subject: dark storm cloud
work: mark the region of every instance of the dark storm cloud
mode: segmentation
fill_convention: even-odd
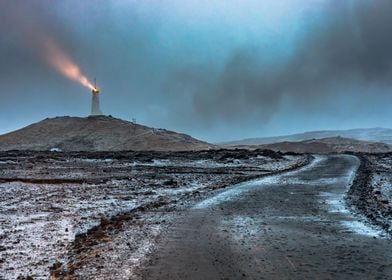
[[[45,0],[41,1],[36,0],[26,1],[2,1],[0,4],[0,15],[1,21],[0,30],[1,34],[0,41],[0,51],[2,62],[2,72],[7,72],[7,69],[15,69],[22,70],[24,65],[29,60],[18,61],[18,57],[28,58],[35,63],[44,62],[45,52],[44,44],[47,39],[52,39],[59,45],[66,49],[72,49],[73,45],[72,35],[68,33],[63,23],[56,16],[54,9],[45,5],[50,2]]]
[[[332,1],[328,4],[324,20],[315,26],[309,26],[289,61],[275,64],[261,60],[263,53],[256,47],[244,47],[233,52],[228,58],[220,71],[212,72],[202,68],[182,69],[171,81],[174,94],[182,95],[187,92],[195,111],[183,122],[189,122],[197,116],[204,125],[224,120],[228,122],[241,123],[248,121],[265,121],[275,114],[284,96],[294,100],[294,106],[310,108],[317,105],[321,111],[327,104],[322,105],[318,103],[331,102],[348,87],[390,87],[392,83],[392,2],[387,0],[375,1],[358,0],[360,1]],[[361,98],[360,93],[352,98]]]
[[[335,128],[340,122],[340,110],[358,116],[365,110],[354,108],[356,101],[380,100],[380,104],[386,104],[388,99],[381,96],[391,87],[392,69],[392,2],[385,0],[282,1],[277,4],[268,4],[274,1],[236,1],[230,2],[168,1],[112,1],[94,0],[88,1],[6,0],[0,2],[0,127],[3,132],[49,116],[64,115],[86,115],[89,111],[90,96],[88,91],[54,71],[45,59],[46,52],[43,43],[48,38],[54,41],[79,67],[84,74],[91,79],[96,76],[102,89],[102,108],[105,113],[128,119],[134,117],[148,125],[182,131],[207,140],[221,140],[254,136],[277,117],[282,116],[278,126],[282,128],[278,133],[274,126],[270,134],[293,132],[287,123],[294,122],[298,124],[338,112],[328,128]],[[289,9],[299,5],[308,6],[311,1],[312,6],[305,18],[288,16],[278,9]],[[352,121],[349,126],[363,126]],[[273,32],[282,33],[270,38]],[[275,32],[274,24],[280,25]],[[299,130],[308,128],[298,125]],[[312,10],[317,5],[317,14]],[[291,35],[294,39],[284,40]],[[377,93],[377,99],[370,95]]]

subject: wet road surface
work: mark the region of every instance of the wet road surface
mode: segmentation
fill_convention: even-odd
[[[143,279],[392,279],[392,242],[376,229],[370,227],[354,216],[346,208],[343,198],[359,164],[358,159],[352,156],[317,156],[313,163],[299,170],[238,185],[198,204],[191,209],[178,215],[176,222],[168,231],[163,233],[158,243],[156,252],[141,273]]]

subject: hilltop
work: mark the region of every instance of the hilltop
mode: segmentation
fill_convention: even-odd
[[[208,149],[214,147],[213,145],[196,139],[188,135],[162,129],[153,128],[137,124],[109,116],[71,117],[66,116],[46,119],[23,128],[0,136],[0,151],[13,150],[37,150],[41,151],[54,149],[64,151],[111,151],[132,150],[179,151]]]

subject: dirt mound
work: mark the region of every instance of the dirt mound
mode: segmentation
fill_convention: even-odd
[[[167,151],[196,150],[209,149],[215,146],[202,141],[195,139],[188,135],[173,132],[168,130],[152,128],[108,116],[92,116],[85,118],[84,117],[63,117],[49,118],[16,131],[6,134],[0,136],[0,151],[13,150],[50,150],[52,149],[64,151],[97,151],[146,150]]]
[[[392,189],[390,183],[391,179],[392,155],[391,153],[384,154],[356,154],[361,159],[361,163],[354,181],[350,188],[346,199],[348,203],[354,205],[360,213],[367,217],[372,223],[382,228],[392,236]]]

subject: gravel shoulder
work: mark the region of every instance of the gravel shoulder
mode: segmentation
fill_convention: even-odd
[[[357,156],[362,160],[355,179],[347,195],[347,201],[359,215],[365,216],[371,223],[380,227],[384,230],[391,236],[392,234],[392,156],[391,152],[386,154],[361,154]]]
[[[318,156],[312,164],[298,170],[240,184],[203,201],[176,216],[175,222],[158,237],[156,246],[138,273],[140,279],[390,279],[392,272],[392,245],[385,231],[368,223],[365,219],[352,214],[344,199],[355,176],[356,171],[360,163],[357,157],[344,155]]]

